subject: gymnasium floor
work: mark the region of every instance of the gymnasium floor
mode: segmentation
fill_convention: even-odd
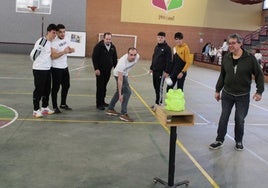
[[[153,177],[159,177],[167,182],[168,176],[169,146],[169,129],[159,123],[150,108],[154,101],[154,94],[151,75],[147,74],[150,63],[149,61],[141,61],[133,69],[130,74],[129,81],[133,90],[128,109],[129,115],[136,121],[132,123],[121,122],[117,117],[106,116],[104,111],[98,111],[95,107],[95,79],[91,59],[81,58],[69,58],[69,68],[71,75],[71,86],[68,99],[68,105],[72,107],[74,111],[65,111],[61,114],[47,116],[41,119],[32,118],[32,95],[33,87],[32,64],[28,55],[0,54],[0,109],[6,109],[5,113],[0,110],[0,188],[7,188],[159,188],[163,185],[153,183]],[[214,88],[219,72],[202,68],[192,65],[188,73],[185,88],[186,109],[195,114],[194,126],[180,126],[177,131],[178,137],[176,148],[175,183],[186,179],[190,181],[189,188],[207,188],[211,187],[232,188],[266,188],[268,183],[268,135],[267,113],[268,109],[267,84],[265,86],[266,90],[263,95],[263,100],[259,102],[251,101],[249,113],[246,120],[244,142],[245,149],[241,151],[234,151],[233,130],[234,122],[232,113],[224,147],[216,151],[209,150],[208,145],[215,140],[217,125],[220,113],[220,104],[214,100]],[[112,77],[108,85],[107,102],[110,100],[115,90],[115,81]],[[255,90],[255,84],[252,84],[252,94]],[[119,112],[119,103],[116,108]]]

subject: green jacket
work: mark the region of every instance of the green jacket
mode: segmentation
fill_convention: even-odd
[[[216,92],[220,92],[223,89],[228,93],[233,95],[236,96],[248,94],[250,92],[252,80],[252,74],[253,76],[254,74],[257,91],[255,91],[259,94],[262,94],[264,90],[264,77],[263,72],[255,57],[244,49],[241,50],[243,50],[243,54],[242,55],[239,59],[236,68],[234,67],[233,62],[232,53],[229,53],[224,56],[222,63],[220,75],[217,82],[216,87]],[[236,69],[236,73],[235,74],[235,69]]]

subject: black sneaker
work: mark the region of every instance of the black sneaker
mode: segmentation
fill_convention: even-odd
[[[96,108],[99,110],[105,110],[105,107],[103,106],[97,106]]]
[[[239,151],[243,150],[244,147],[243,146],[242,142],[237,142],[236,141],[235,150]]]
[[[60,105],[60,108],[66,110],[72,110],[72,108],[71,108],[67,105]]]
[[[219,141],[215,141],[215,142],[209,145],[209,149],[213,149],[214,150],[219,149],[223,146],[223,142]]]
[[[55,114],[58,114],[62,112],[58,109],[60,108],[55,108],[53,109]]]
[[[109,104],[104,102],[103,105],[104,107],[108,107],[109,105]]]

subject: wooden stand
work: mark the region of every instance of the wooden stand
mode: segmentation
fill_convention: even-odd
[[[168,182],[166,182],[159,178],[155,177],[154,180],[155,183],[159,182],[159,183],[163,184],[167,188],[176,188],[177,186],[184,185],[188,186],[189,182],[188,180],[185,180],[174,184],[175,163],[176,146],[177,134],[177,126],[188,125],[188,126],[193,125],[194,125],[194,117],[193,113],[186,111],[175,112],[173,111],[169,111],[160,106],[157,106],[156,111],[156,116],[160,122],[164,124],[165,125],[170,127],[170,138],[169,159],[169,165],[168,178]]]

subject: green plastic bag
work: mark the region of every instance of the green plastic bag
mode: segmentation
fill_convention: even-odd
[[[169,89],[168,94],[167,92],[165,102],[166,104],[165,109],[172,111],[181,111],[185,110],[185,103],[184,94],[182,90],[180,89]]]

